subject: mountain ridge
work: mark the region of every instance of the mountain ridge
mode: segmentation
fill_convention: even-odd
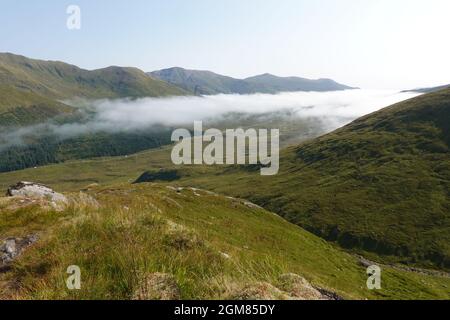
[[[44,95],[51,98],[71,98],[76,96],[88,98],[140,97],[145,96],[178,95],[187,93],[177,88],[173,87],[157,79],[147,77],[144,72],[137,68],[112,66],[93,70],[86,70],[73,65],[58,61],[48,61],[28,58],[10,53],[0,53],[0,84],[5,84]]]
[[[250,77],[243,79],[238,79],[204,70],[192,70],[179,67],[173,67],[171,68],[163,69],[147,73],[148,75],[165,81],[173,85],[178,86],[195,94],[207,95],[216,94],[243,94],[266,93],[273,94],[281,92],[306,91],[331,91],[355,89],[356,88],[340,84],[330,79],[320,79],[314,80],[298,77],[280,77],[267,73]]]
[[[17,108],[22,108],[21,117],[16,115],[11,124],[29,124],[30,119],[41,120],[49,120],[33,114],[34,111],[39,113],[39,109],[29,107],[40,106],[44,109],[52,109],[48,116],[66,113],[70,107],[60,101],[77,97],[92,99],[109,98],[124,98],[155,97],[173,95],[190,95],[190,93],[159,80],[149,77],[142,71],[136,68],[112,66],[95,70],[86,70],[73,65],[58,61],[49,61],[33,59],[10,53],[0,53],[0,86],[2,90],[0,94],[0,112],[13,112]],[[8,125],[9,114],[7,120],[0,114],[0,123]]]
[[[450,87],[450,84],[446,85],[445,85],[434,87],[419,88],[407,90],[400,91],[403,92],[409,92],[426,93],[430,93],[434,92]]]

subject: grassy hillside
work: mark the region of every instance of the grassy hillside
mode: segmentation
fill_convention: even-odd
[[[209,71],[189,70],[176,67],[152,72],[147,74],[153,77],[163,80],[170,84],[177,86],[195,94],[207,95],[218,94],[234,94],[268,93],[272,94],[282,92],[305,91],[332,91],[350,89],[354,88],[337,83],[333,80],[327,79],[312,80],[298,77],[279,77],[267,74],[244,79],[237,79],[221,75]]]
[[[92,186],[83,193],[67,194],[75,202],[59,213],[43,204],[32,204],[14,199],[0,198],[0,238],[38,235],[38,241],[31,246],[7,269],[0,273],[0,299],[131,299],[142,285],[143,280],[157,272],[173,275],[175,283],[170,286],[179,288],[181,299],[226,299],[240,297],[254,297],[249,292],[259,291],[280,298],[294,297],[297,292],[293,284],[284,282],[282,274],[294,273],[306,278],[313,286],[333,292],[347,299],[449,299],[450,278],[426,275],[383,267],[381,291],[367,290],[365,269],[356,258],[337,249],[332,245],[273,214],[239,199],[232,199],[208,192],[189,188],[179,190],[156,184],[135,185],[124,184],[108,186]],[[69,265],[78,265],[81,270],[81,290],[70,291],[65,287],[66,270]]]
[[[418,263],[441,268],[450,268],[450,123],[450,88],[442,91],[426,95],[400,103],[359,119],[347,126],[308,143],[289,148],[282,153],[280,175],[267,178],[259,177],[250,167],[248,172],[239,167],[227,169],[218,180],[207,176],[189,177],[189,183],[215,189],[231,194],[238,194],[278,213],[290,221],[300,225],[329,240],[336,241],[344,247],[382,255],[385,259],[407,263]]]

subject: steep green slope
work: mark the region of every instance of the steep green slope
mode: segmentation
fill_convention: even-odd
[[[253,93],[257,92],[249,84],[242,80],[220,75],[209,71],[189,70],[176,67],[174,68],[165,69],[149,73],[147,74],[189,91],[195,94],[206,95],[211,95],[223,93],[226,94],[239,93],[237,94]]]
[[[244,79],[237,79],[217,74],[209,71],[189,70],[176,67],[152,72],[147,74],[165,81],[196,94],[208,95],[224,93],[225,94],[239,94],[268,93],[272,94],[282,92],[305,91],[333,91],[350,89],[354,88],[337,83],[333,80],[327,79],[312,80],[298,77],[279,77],[267,74]]]
[[[174,280],[170,287],[178,287],[181,299],[231,299],[244,296],[250,298],[263,295],[284,298],[305,292],[295,289],[295,284],[282,282],[283,275],[295,273],[307,279],[313,286],[333,292],[348,299],[449,299],[450,277],[419,274],[382,266],[382,289],[373,291],[366,289],[366,268],[354,257],[337,249],[332,245],[273,214],[242,200],[234,199],[192,188],[178,189],[155,184],[91,186],[82,193],[67,194],[74,202],[59,213],[50,208],[42,201],[32,203],[18,199],[0,198],[0,239],[38,235],[37,242],[25,250],[6,271],[0,272],[0,299],[131,299],[146,280],[161,273],[172,275]],[[70,264],[79,266],[81,273],[81,290],[66,289],[67,268]],[[154,298],[168,288],[158,286],[160,291],[150,297]]]

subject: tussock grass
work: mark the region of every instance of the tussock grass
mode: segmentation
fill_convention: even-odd
[[[369,291],[365,286],[366,279],[365,270],[354,257],[337,249],[332,245],[273,214],[258,208],[250,208],[242,201],[187,188],[179,192],[158,184],[124,185],[90,188],[89,196],[76,194],[68,195],[78,199],[62,212],[42,211],[37,207],[12,212],[0,210],[0,237],[38,232],[41,240],[25,251],[13,265],[11,271],[0,275],[0,298],[21,299],[130,299],[147,274],[158,272],[173,275],[180,289],[182,299],[224,299],[246,285],[264,282],[276,285],[281,274],[295,273],[304,277],[314,285],[333,291],[346,298],[404,298],[449,298],[448,289],[450,279],[423,275],[387,268],[383,270],[383,289],[379,292]],[[67,277],[66,270],[69,265],[78,265],[81,269],[81,290],[67,290],[65,283]],[[82,202],[90,197],[96,198],[98,205],[91,201]]]

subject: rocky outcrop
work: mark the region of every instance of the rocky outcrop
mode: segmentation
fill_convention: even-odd
[[[292,273],[287,273],[289,274],[284,274],[279,277],[279,288],[285,292],[287,292],[290,296],[298,299],[311,300],[320,300],[324,299],[323,294],[313,287],[307,280],[300,276]]]
[[[288,273],[280,276],[276,286],[266,282],[260,282],[248,284],[244,286],[239,286],[234,290],[232,292],[228,298],[232,300],[341,300],[341,298],[336,294],[323,289],[314,287],[304,278],[296,274]]]
[[[139,285],[133,296],[133,300],[179,300],[181,297],[181,293],[178,285],[175,279],[172,275],[163,273],[153,273],[145,276]]]
[[[12,237],[0,242],[0,268],[2,268],[10,263],[22,253],[24,249],[36,242],[38,238],[37,235],[32,234],[23,238],[16,238]]]
[[[249,284],[232,292],[229,299],[234,300],[289,300],[292,298],[288,294],[283,292],[271,284],[266,282],[256,282],[258,283]]]
[[[50,188],[44,185],[32,182],[21,181],[14,185],[9,187],[7,192],[7,196],[18,196],[37,199],[45,199],[57,203],[67,203],[67,198],[63,195],[54,191]]]

